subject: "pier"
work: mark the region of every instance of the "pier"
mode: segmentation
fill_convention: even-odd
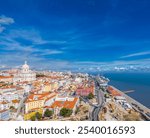
[[[135,92],[135,90],[129,90],[127,91],[123,91],[125,94]]]
[[[127,101],[133,108],[135,110],[141,113],[141,115],[142,115],[148,120],[150,120],[150,117],[146,115],[146,113],[150,113],[150,109],[145,106],[134,99],[129,96],[123,92],[119,90],[113,86],[110,86],[114,88],[112,89],[114,89],[120,93],[121,95],[125,97]]]

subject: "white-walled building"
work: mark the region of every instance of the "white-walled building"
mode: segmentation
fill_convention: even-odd
[[[9,110],[0,110],[0,120],[6,121],[10,119],[10,114]]]
[[[25,63],[22,67],[22,68],[18,73],[14,75],[14,77],[13,81],[16,82],[32,81],[36,80],[36,73],[30,70],[29,65],[28,66],[26,60]]]

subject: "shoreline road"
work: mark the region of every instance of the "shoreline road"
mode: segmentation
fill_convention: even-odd
[[[147,115],[147,113],[150,113],[150,109],[140,103],[126,94],[121,91],[113,86],[110,87],[112,87],[121,94],[123,95],[121,96],[124,96],[129,104],[134,108],[132,109],[134,109],[140,113],[148,120],[150,120],[150,116]]]
[[[93,121],[98,121],[99,119],[98,114],[99,116],[99,113],[103,106],[104,102],[104,94],[102,90],[101,89],[100,85],[100,81],[99,77],[95,77],[94,79],[95,83],[95,93],[97,97],[97,102],[98,104],[94,106],[94,107],[91,113],[91,117],[90,120]]]

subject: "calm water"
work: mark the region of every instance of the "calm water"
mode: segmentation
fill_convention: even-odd
[[[119,89],[123,91],[131,90],[135,90],[135,92],[129,93],[127,94],[130,96],[149,108],[150,108],[150,73],[107,73],[103,74],[104,76],[109,78],[110,80],[109,84],[113,85]]]

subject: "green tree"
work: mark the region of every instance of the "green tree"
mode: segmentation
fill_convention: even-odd
[[[53,115],[53,111],[48,109],[46,109],[46,111],[44,113],[44,117],[51,117]]]
[[[79,107],[77,107],[75,113],[76,114],[80,111]]]
[[[63,107],[60,111],[60,115],[64,117],[69,117],[72,113],[73,112],[72,109],[64,108]]]
[[[38,112],[35,114],[35,115],[38,120],[40,120],[42,118],[42,114]]]
[[[87,97],[89,99],[93,99],[94,97],[93,93],[89,93]]]
[[[37,79],[39,77],[45,77],[45,75],[43,74],[36,74]]]
[[[15,109],[15,107],[14,106],[10,106],[10,109]]]
[[[30,118],[31,121],[35,121],[36,120],[36,116],[35,115]]]

